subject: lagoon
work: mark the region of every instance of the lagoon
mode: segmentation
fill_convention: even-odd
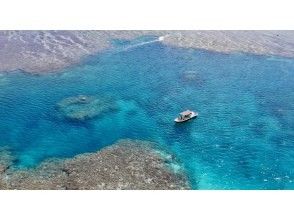
[[[81,153],[94,152],[121,139],[129,138],[155,142],[174,154],[181,162],[194,189],[294,189],[294,76],[294,59],[279,57],[255,55],[242,53],[220,53],[203,50],[180,48],[164,45],[153,36],[146,36],[130,41],[113,41],[113,47],[106,51],[86,58],[79,64],[57,73],[36,75],[27,74],[21,71],[0,74],[0,146],[9,146],[16,159],[13,166],[18,169],[36,166],[48,158],[69,158]],[[68,120],[56,106],[63,100],[81,95],[111,101],[114,108],[109,108],[109,101],[104,104],[109,109],[85,120]],[[199,117],[184,124],[176,124],[172,121],[178,113],[188,108],[199,112]]]

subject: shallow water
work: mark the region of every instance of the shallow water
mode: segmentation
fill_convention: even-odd
[[[165,46],[154,37],[145,37],[130,41],[114,41],[113,48],[106,52],[88,58],[79,65],[57,74],[34,76],[19,72],[0,75],[0,146],[9,145],[16,157],[15,166],[20,168],[36,166],[43,160],[53,157],[70,157],[83,152],[93,152],[122,138],[150,140],[165,146],[181,160],[194,189],[294,189],[294,76],[294,59],[290,59],[237,53],[227,54],[198,50],[176,48]],[[114,98],[119,109],[87,121],[70,121],[59,117],[55,105],[62,99],[80,94]],[[198,111],[199,117],[184,124],[174,124],[173,120],[179,112],[188,108]]]

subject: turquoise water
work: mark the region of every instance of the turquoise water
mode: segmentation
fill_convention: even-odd
[[[37,166],[43,160],[53,157],[71,157],[79,153],[96,151],[123,138],[149,140],[159,143],[175,154],[182,163],[194,188],[199,189],[294,189],[294,76],[294,59],[237,53],[229,54],[190,49],[183,49],[166,46],[151,36],[130,41],[115,41],[113,48],[106,52],[89,57],[80,64],[56,74],[35,76],[19,72],[0,75],[0,146],[9,145],[16,158],[15,166],[20,168]],[[80,94],[110,97],[116,101],[118,110],[87,121],[77,122],[58,117],[58,113],[55,107],[57,102],[67,97],[75,96]],[[200,117],[184,124],[175,124],[173,120],[179,112],[188,108],[198,111]]]

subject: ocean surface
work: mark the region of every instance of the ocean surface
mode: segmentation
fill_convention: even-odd
[[[10,146],[15,159],[14,166],[19,169],[36,166],[46,159],[56,157],[65,158],[86,152],[94,152],[121,139],[128,138],[153,141],[163,146],[180,160],[194,189],[294,189],[294,59],[238,53],[227,54],[201,50],[177,48],[163,45],[157,37],[147,36],[130,41],[113,40],[113,47],[109,50],[84,59],[81,63],[59,73],[35,76],[18,71],[11,73],[0,73],[0,146]],[[117,103],[118,109],[86,121],[72,121],[60,117],[56,105],[61,99],[79,95],[109,97]],[[175,124],[173,120],[182,111],[188,109],[199,111],[199,117],[186,123]]]

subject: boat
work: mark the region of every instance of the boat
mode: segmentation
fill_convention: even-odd
[[[180,113],[178,117],[173,120],[178,123],[185,122],[189,120],[198,116],[198,112],[190,111],[191,110],[187,110],[185,111]]]

